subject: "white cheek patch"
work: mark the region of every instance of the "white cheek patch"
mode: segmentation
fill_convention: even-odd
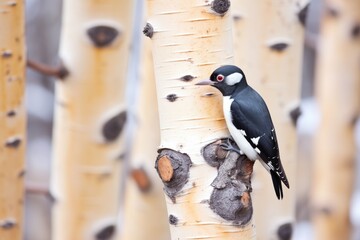
[[[236,72],[236,73],[231,74],[227,76],[225,80],[226,84],[231,86],[236,84],[240,82],[242,80],[243,76],[241,73]]]

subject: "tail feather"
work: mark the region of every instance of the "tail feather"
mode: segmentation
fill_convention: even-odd
[[[272,179],[273,184],[276,195],[279,200],[283,198],[283,192],[281,180],[279,176],[275,171],[271,170],[270,171],[270,172]]]
[[[279,176],[281,180],[288,189],[290,188],[288,180],[283,167],[281,163],[282,162],[279,162],[280,166],[280,171],[278,171]]]

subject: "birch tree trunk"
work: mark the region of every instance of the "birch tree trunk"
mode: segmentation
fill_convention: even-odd
[[[168,225],[165,201],[162,192],[162,184],[153,168],[156,155],[156,150],[160,143],[160,133],[158,112],[156,95],[155,80],[153,69],[150,40],[145,39],[143,46],[144,47],[141,59],[140,69],[141,79],[139,93],[139,103],[136,111],[135,122],[136,126],[135,139],[131,156],[131,167],[130,178],[126,188],[125,196],[124,217],[121,239],[141,240],[146,239],[166,240],[170,239],[169,227]],[[149,219],[157,219],[154,221],[149,221]]]
[[[304,27],[302,25],[304,10],[307,0],[277,1],[266,0],[262,1],[250,1],[238,0],[233,2],[233,11],[235,50],[235,63],[242,68],[247,76],[248,83],[262,95],[270,110],[278,138],[281,159],[290,183],[290,190],[284,190],[284,199],[279,201],[274,193],[271,178],[266,170],[259,164],[255,164],[253,183],[254,219],[257,227],[257,238],[262,239],[289,239],[291,235],[292,225],[295,219],[295,208],[296,176],[295,172],[297,151],[296,130],[291,121],[290,113],[299,101],[300,93],[301,67],[303,48]]]
[[[132,23],[133,1],[112,0],[104,2],[83,0],[76,1],[64,0],[62,35],[60,47],[60,55],[70,74],[66,79],[57,83],[56,90],[56,104],[54,138],[54,159],[52,177],[52,193],[56,200],[53,212],[53,239],[110,239],[115,233],[119,198],[121,158],[123,154],[122,143],[122,135],[127,116],[124,102],[127,65],[127,60],[129,52]]]
[[[316,77],[317,81],[317,97],[321,114],[321,119],[315,142],[315,160],[313,176],[314,180],[312,195],[314,208],[313,217],[313,222],[315,229],[315,239],[350,239],[351,229],[349,218],[350,200],[352,196],[355,170],[355,149],[354,126],[359,115],[360,105],[360,72],[359,68],[360,50],[360,2],[355,0],[347,1],[334,0],[325,2],[321,26]]]
[[[0,104],[0,206],[0,239],[9,239],[18,240],[22,239],[23,221],[24,177],[25,134],[26,116],[24,104],[25,74],[25,56],[24,21],[24,1],[8,1],[0,0]]]
[[[170,4],[164,0],[148,0],[151,15],[144,30],[145,34],[152,38],[154,65],[157,88],[157,96],[159,107],[161,142],[158,156],[155,164],[159,175],[163,182],[167,201],[168,217],[172,239],[255,239],[255,230],[252,221],[252,207],[249,186],[253,163],[244,157],[240,157],[234,152],[227,154],[219,146],[221,139],[229,136],[224,120],[222,110],[222,96],[216,89],[209,87],[199,87],[194,85],[197,81],[208,77],[214,69],[222,65],[233,63],[233,55],[230,14],[228,10],[230,1],[204,1],[195,0],[187,1],[175,0]]]

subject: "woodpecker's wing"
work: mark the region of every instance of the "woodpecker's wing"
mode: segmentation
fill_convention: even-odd
[[[281,180],[289,189],[289,184],[280,160],[279,150],[275,130],[267,107],[263,99],[256,91],[249,87],[234,97],[234,100],[231,105],[231,112],[233,124],[245,137],[252,147],[256,150],[270,172],[273,182],[276,194],[277,194],[278,198],[282,198],[282,191]]]

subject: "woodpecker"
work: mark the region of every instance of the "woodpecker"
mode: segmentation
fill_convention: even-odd
[[[236,66],[230,65],[226,65],[216,69],[211,75],[209,80],[203,80],[195,85],[210,85],[218,89],[223,94],[223,110],[226,123],[232,137],[240,149],[238,149],[229,142],[222,144],[223,148],[230,151],[235,151],[242,155],[244,153],[251,161],[259,160],[271,176],[275,192],[278,199],[283,199],[282,181],[288,189],[289,185],[285,172],[281,163],[278,144],[275,129],[267,106],[262,97],[252,88],[247,83],[245,75],[241,69]]]

